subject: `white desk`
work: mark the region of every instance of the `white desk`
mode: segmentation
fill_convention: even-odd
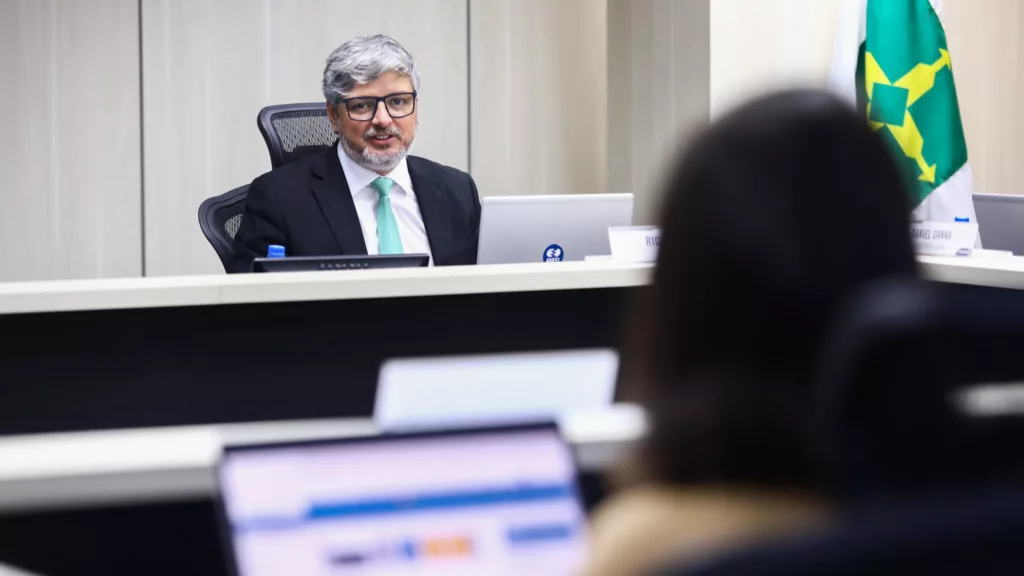
[[[9,283],[0,283],[0,314],[235,304],[403,297],[623,287],[643,285],[648,282],[652,265],[599,261],[454,267],[410,268],[324,272],[194,276]]]
[[[919,256],[918,260],[921,264],[924,275],[930,279],[944,282],[1024,290],[1024,256],[997,256],[980,258]]]
[[[334,300],[555,290],[640,286],[650,282],[653,265],[595,261],[483,266],[388,269],[382,270],[240,275],[224,275],[7,283],[0,283],[0,314],[232,304],[271,302]],[[1024,289],[1024,257],[965,258],[919,257],[926,277],[941,281],[1018,289]]]
[[[136,502],[154,502],[213,496],[216,489],[214,467],[225,445],[346,437],[375,434],[379,431],[368,418],[210,426],[203,426],[0,437],[0,512]],[[629,445],[643,435],[647,426],[642,411],[632,405],[618,405],[605,412],[573,415],[560,420],[561,431],[573,447],[582,470],[604,470],[615,461]]]

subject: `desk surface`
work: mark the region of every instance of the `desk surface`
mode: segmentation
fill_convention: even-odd
[[[178,427],[0,437],[0,512],[135,502],[151,502],[213,496],[216,488],[214,468],[225,445],[346,437],[377,434],[378,430],[370,419],[338,419],[245,424]],[[647,427],[643,411],[632,405],[620,404],[601,412],[569,415],[559,420],[562,433],[574,447],[580,467],[585,470],[601,470],[611,464],[630,443],[641,437]]]
[[[1024,290],[1024,256],[959,257],[944,257],[918,256],[924,276],[932,280],[952,283]]]
[[[0,283],[0,314],[116,309],[128,309],[268,302],[287,302],[538,291],[640,286],[649,282],[653,265],[597,261],[479,266],[241,275],[226,275]],[[923,256],[919,258],[926,277],[941,281],[1024,290],[1024,257],[948,258]]]
[[[647,283],[652,266],[647,264],[628,264],[600,261],[452,267],[410,268],[326,272],[191,276],[8,283],[0,283],[0,314],[234,304],[494,293],[640,286]]]

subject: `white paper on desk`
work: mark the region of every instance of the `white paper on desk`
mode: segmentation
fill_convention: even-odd
[[[612,404],[619,361],[617,352],[610,349],[585,349],[564,351],[398,359],[385,362],[380,372],[373,420],[384,430],[441,426],[491,424],[536,419],[553,419],[570,411],[581,412],[603,409]]]
[[[661,233],[660,228],[653,226],[627,226],[623,227],[610,227],[608,230],[612,259],[618,262],[641,263],[651,263],[656,262],[661,239]]]
[[[978,227],[977,223],[923,222],[913,222],[911,226],[911,233],[916,252],[923,255],[946,256],[970,256],[974,248],[978,234]]]

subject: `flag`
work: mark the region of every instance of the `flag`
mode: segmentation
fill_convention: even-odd
[[[941,222],[976,221],[972,196],[974,189],[954,81],[953,70],[944,30],[940,18],[941,0],[846,0],[835,44],[830,82],[833,89],[864,113],[869,124],[888,143],[912,182],[912,203],[915,207],[911,220]]]

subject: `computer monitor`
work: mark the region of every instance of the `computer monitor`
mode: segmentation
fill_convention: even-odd
[[[336,271],[341,270],[374,269],[414,267],[426,267],[429,262],[429,256],[425,254],[398,254],[394,255],[349,255],[327,256],[309,256],[274,258],[255,258],[252,265],[252,273],[268,272]]]
[[[614,349],[600,348],[535,352],[391,359],[384,362],[379,375],[373,419],[384,430],[421,428],[431,426],[478,425],[555,418],[567,413],[597,412],[612,406],[619,365],[618,353]]]
[[[240,576],[355,574],[364,576],[441,574],[487,576],[536,574],[569,576],[579,571],[585,552],[585,513],[580,499],[574,457],[553,423],[500,428],[434,432],[232,448],[227,448],[218,468],[221,501],[233,570]]]
[[[485,197],[482,201],[478,264],[493,264],[584,260],[588,256],[610,255],[608,228],[632,225],[633,194],[581,194],[569,195],[498,197]]]
[[[1024,255],[1024,196],[989,194],[974,194],[973,198],[982,244],[985,249],[1010,251],[1017,255]]]

